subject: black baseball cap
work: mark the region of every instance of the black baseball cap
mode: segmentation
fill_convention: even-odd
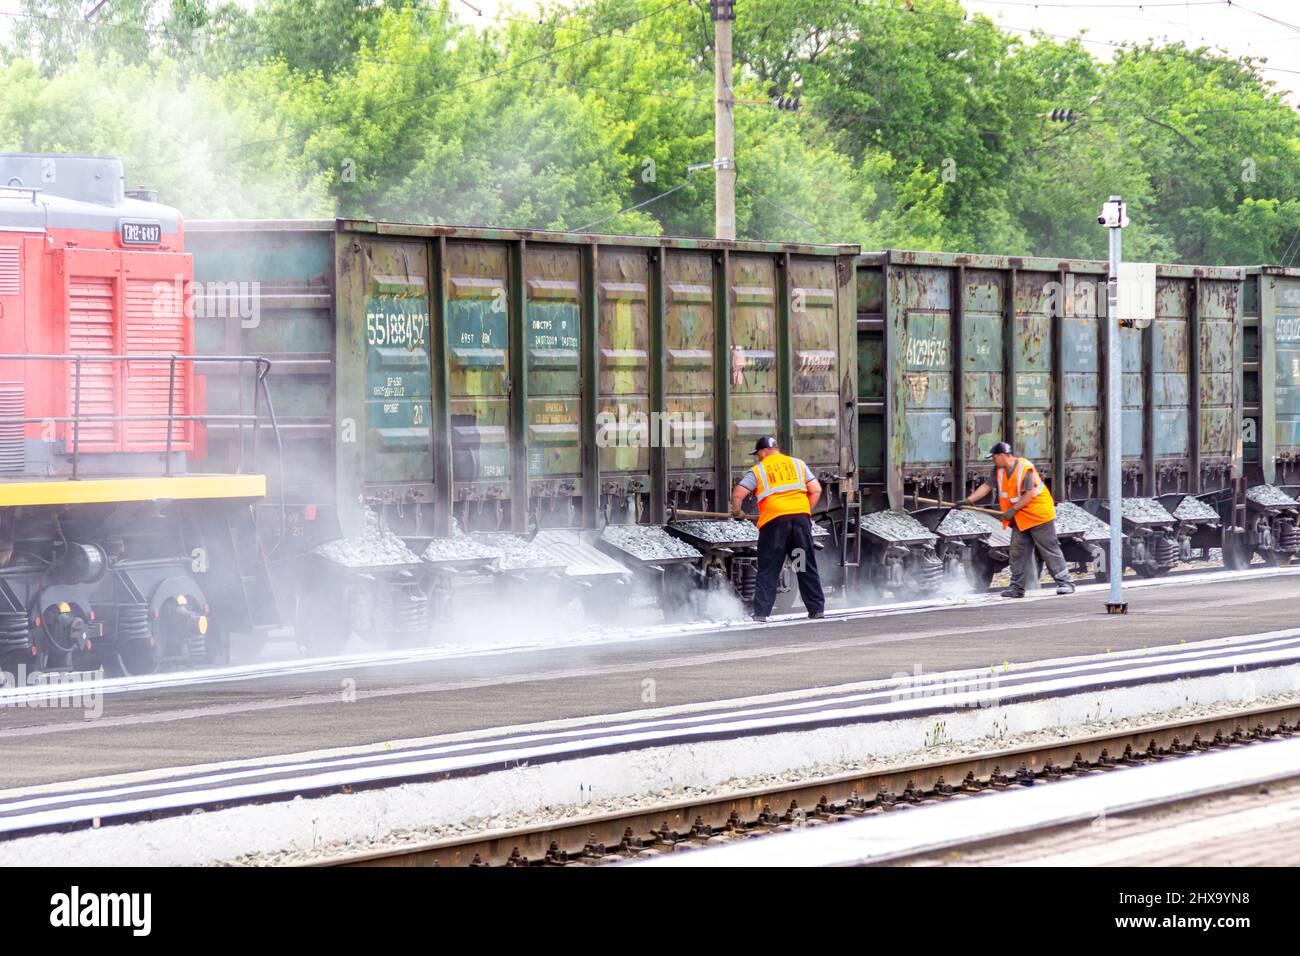
[[[1011,445],[1005,442],[1000,441],[995,443],[992,447],[988,457],[990,459],[999,454],[1005,454],[1010,455],[1014,453]]]
[[[767,449],[773,449],[779,447],[776,438],[769,436],[763,436],[758,439],[751,455],[756,455],[761,451]]]

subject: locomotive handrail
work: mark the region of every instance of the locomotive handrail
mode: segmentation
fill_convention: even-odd
[[[26,353],[22,354],[0,354],[0,361],[53,361],[71,363],[73,370],[73,414],[69,416],[50,416],[28,417],[0,416],[0,426],[48,423],[72,424],[72,479],[78,478],[80,459],[80,427],[85,423],[167,422],[165,473],[170,475],[172,471],[173,425],[180,422],[238,422],[240,435],[237,473],[244,473],[244,426],[251,423],[253,432],[249,466],[256,469],[258,439],[262,422],[258,399],[265,401],[268,409],[267,424],[272,429],[282,465],[283,447],[267,383],[271,362],[261,355],[186,355],[171,353],[145,353],[125,355],[103,355]],[[82,366],[88,363],[167,363],[169,367],[167,414],[80,414]],[[180,363],[235,364],[239,370],[236,387],[241,412],[194,415],[175,413],[176,365]],[[243,412],[242,368],[245,364],[254,366],[254,406],[251,413]]]

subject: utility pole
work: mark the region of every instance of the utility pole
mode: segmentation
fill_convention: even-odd
[[[715,29],[715,162],[716,171],[715,192],[715,237],[721,239],[736,239],[735,198],[734,125],[734,105],[732,85],[732,24],[735,18],[733,0],[709,0]]]
[[[1123,201],[1119,196],[1112,196],[1103,206],[1097,221],[1109,230],[1108,308],[1107,313],[1107,439],[1106,458],[1110,540],[1107,570],[1109,581],[1108,613],[1126,614],[1127,606],[1122,597],[1123,556],[1122,549],[1122,471],[1121,467],[1122,359],[1120,339],[1121,319],[1120,314],[1119,275],[1122,256],[1121,231],[1129,223]]]

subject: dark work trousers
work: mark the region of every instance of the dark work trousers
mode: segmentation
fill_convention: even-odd
[[[817,569],[810,515],[781,515],[770,520],[759,529],[757,575],[753,611],[754,615],[766,617],[771,614],[777,591],[782,566],[787,556],[793,556],[792,563],[796,570],[799,588],[805,607],[810,613],[823,611],[825,601]]]
[[[1022,532],[1012,524],[1011,532],[1010,555],[1011,580],[1010,588],[1024,592],[1027,577],[1030,571],[1032,554],[1036,548],[1057,584],[1070,584],[1072,581],[1057,538],[1054,520],[1049,520]]]

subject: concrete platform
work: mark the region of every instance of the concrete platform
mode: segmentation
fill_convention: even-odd
[[[1300,576],[1286,571],[1275,576],[1224,580],[1173,580],[1131,592],[1128,616],[1106,616],[1103,589],[1060,598],[1047,593],[1030,599],[780,625],[752,625],[585,646],[390,661],[322,663],[256,675],[198,677],[168,686],[122,688],[101,698],[102,715],[89,721],[83,709],[11,707],[10,692],[0,692],[0,787],[9,788],[109,774],[399,740],[837,685],[848,682],[1149,647],[1300,626]]]

